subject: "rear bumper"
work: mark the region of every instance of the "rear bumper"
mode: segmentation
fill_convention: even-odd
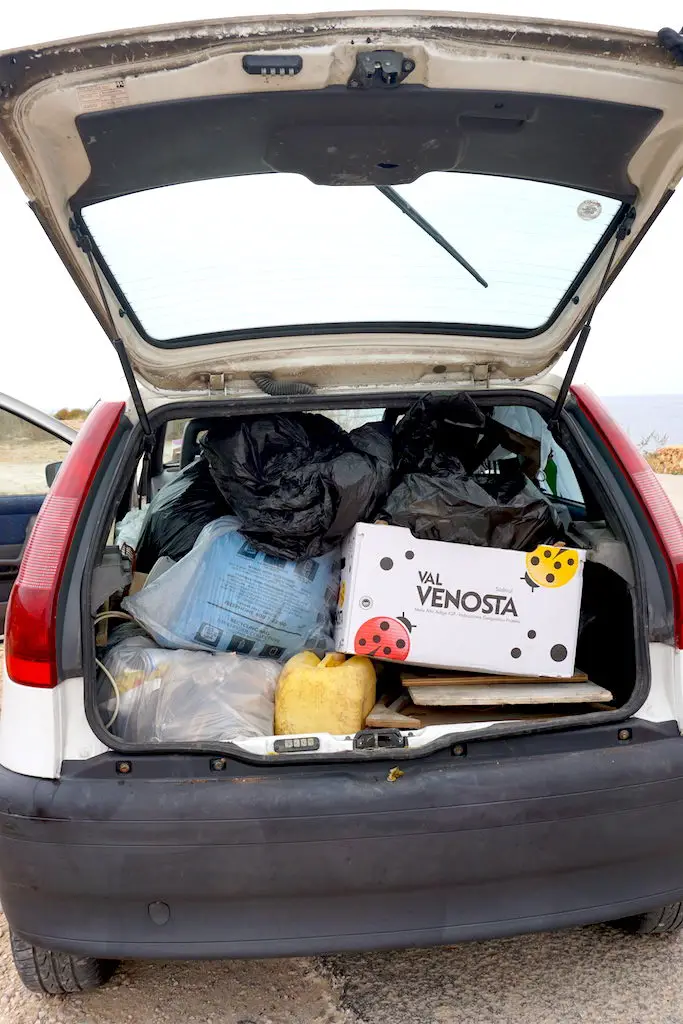
[[[0,898],[11,927],[26,940],[50,948],[115,958],[194,958],[268,956],[431,945],[602,921],[644,911],[683,898],[683,738],[664,738],[618,746],[613,728],[606,746],[536,755],[493,757],[483,755],[403,764],[404,776],[387,782],[389,763],[253,771],[236,765],[211,776],[207,758],[136,759],[131,776],[115,775],[114,762],[102,757],[94,774],[44,782],[0,770]],[[163,763],[176,778],[154,778]],[[512,742],[496,745],[514,754]]]

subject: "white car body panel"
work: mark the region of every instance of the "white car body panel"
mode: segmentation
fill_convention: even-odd
[[[109,749],[94,735],[86,719],[83,690],[84,682],[82,677],[63,680],[56,688],[42,688],[20,685],[12,681],[5,670],[3,682],[3,702],[0,720],[0,765],[17,773],[44,778],[59,778],[63,760],[87,760]]]
[[[650,691],[644,703],[638,711],[636,717],[651,722],[676,721],[683,730],[683,651],[667,645],[655,643],[649,646],[652,681]]]

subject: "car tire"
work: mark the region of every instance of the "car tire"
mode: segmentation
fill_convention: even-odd
[[[677,902],[650,912],[623,919],[615,922],[615,926],[632,934],[645,936],[662,935],[668,935],[678,932],[683,926],[683,902]]]
[[[112,976],[117,966],[117,961],[99,959],[87,956],[79,957],[62,952],[43,949],[32,945],[13,934],[11,934],[11,947],[14,963],[20,979],[25,987],[32,992],[41,994],[58,995],[76,994],[100,987]]]

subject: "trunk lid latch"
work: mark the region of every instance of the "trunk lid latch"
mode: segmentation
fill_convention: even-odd
[[[391,50],[377,50],[358,53],[354,70],[348,82],[348,88],[396,88],[415,68],[415,61],[399,52]]]
[[[407,746],[407,739],[399,729],[364,729],[355,734],[353,741],[354,750],[370,750],[403,748]]]

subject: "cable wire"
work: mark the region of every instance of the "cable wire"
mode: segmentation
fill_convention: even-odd
[[[112,687],[115,697],[115,705],[114,710],[109,720],[105,725],[105,728],[108,729],[113,725],[119,713],[120,707],[120,692],[117,684],[113,676],[103,663],[97,659],[95,659],[96,664],[108,679]]]

